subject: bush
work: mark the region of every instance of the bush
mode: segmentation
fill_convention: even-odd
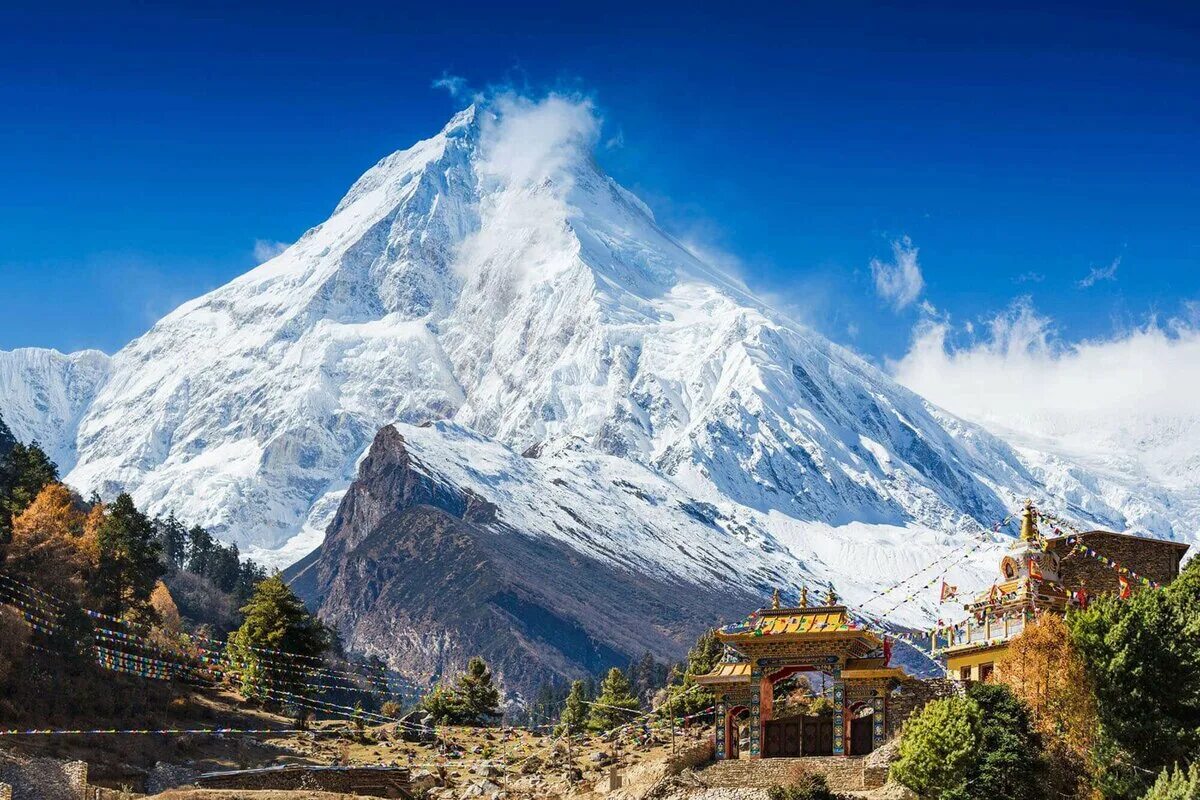
[[[903,729],[898,758],[891,768],[891,777],[925,798],[933,800],[1030,800],[1040,796],[1044,769],[1039,738],[1033,729],[1028,709],[1005,686],[989,684],[971,684],[964,697],[952,697],[934,701],[908,720]]]
[[[963,800],[970,797],[966,788],[977,759],[981,723],[979,705],[964,697],[951,697],[930,702],[904,724],[898,759],[891,765],[890,776],[922,797],[932,800]]]
[[[1185,771],[1178,768],[1160,773],[1156,781],[1143,800],[1200,800],[1200,763],[1194,763]]]
[[[399,717],[402,711],[402,706],[397,702],[392,700],[388,700],[381,705],[380,714],[386,717],[395,718]]]
[[[838,796],[829,789],[825,777],[821,775],[806,774],[794,784],[786,787],[776,786],[768,790],[769,800],[838,800]]]

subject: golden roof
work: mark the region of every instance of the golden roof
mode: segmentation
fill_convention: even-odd
[[[703,685],[749,682],[751,674],[751,662],[719,663],[711,672],[694,677],[696,682]]]
[[[762,637],[781,638],[818,638],[848,634],[874,635],[850,619],[847,609],[842,606],[825,606],[812,608],[788,608],[761,610],[742,623],[724,627],[717,632],[718,639],[732,643],[743,643]]]

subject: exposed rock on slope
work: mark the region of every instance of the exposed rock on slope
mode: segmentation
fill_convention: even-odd
[[[460,669],[471,655],[481,654],[496,668],[507,689],[531,691],[544,678],[576,678],[631,659],[648,650],[661,659],[678,659],[702,629],[756,604],[755,596],[709,580],[706,586],[681,577],[649,575],[510,524],[508,510],[487,501],[468,488],[449,485],[420,462],[398,429],[386,426],[375,439],[339,509],[323,546],[286,573],[294,588],[359,651],[378,654],[403,673],[427,680]]]

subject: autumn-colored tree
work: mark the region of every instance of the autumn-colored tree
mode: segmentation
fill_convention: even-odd
[[[159,628],[170,637],[174,637],[183,632],[182,619],[178,608],[167,586],[160,579],[155,585],[150,597],[150,604],[160,620]]]
[[[1071,796],[1087,796],[1091,790],[1092,771],[1091,760],[1097,743],[1099,721],[1094,693],[1084,662],[1072,643],[1069,630],[1061,615],[1041,614],[1011,643],[1006,658],[998,664],[994,677],[997,682],[1005,684],[1031,711],[1034,727],[1042,737],[1054,766],[1050,772],[1062,782],[1057,793]]]
[[[37,584],[43,589],[61,597],[72,598],[78,597],[84,582],[94,566],[94,561],[84,539],[85,517],[76,499],[64,484],[55,482],[46,485],[26,508],[12,520],[12,540],[8,546],[7,568]]]

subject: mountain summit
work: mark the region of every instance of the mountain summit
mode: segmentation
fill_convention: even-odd
[[[31,410],[71,363],[43,357],[45,372],[11,367],[15,354],[1,354],[0,412],[24,439],[66,430],[58,454],[73,486],[107,495],[126,488],[151,512],[171,511],[274,563],[291,563],[319,545],[377,432],[394,425],[423,476],[490,503],[500,521],[528,536],[542,536],[622,569],[735,587],[740,596],[763,596],[773,584],[836,580],[853,600],[911,572],[971,534],[988,531],[1020,497],[1033,494],[1098,524],[1172,535],[1168,497],[1144,503],[1112,489],[1111,478],[1030,459],[993,435],[932,406],[862,359],[767,307],[738,280],[711,266],[661,228],[646,205],[602,172],[592,156],[599,125],[588,105],[553,96],[537,102],[507,96],[458,113],[437,135],[384,158],[356,181],[329,217],[272,260],[176,310],[110,359],[88,357],[87,395],[48,402],[42,423]],[[560,517],[606,512],[604,525],[568,525]],[[915,621],[928,611],[900,609]]]

